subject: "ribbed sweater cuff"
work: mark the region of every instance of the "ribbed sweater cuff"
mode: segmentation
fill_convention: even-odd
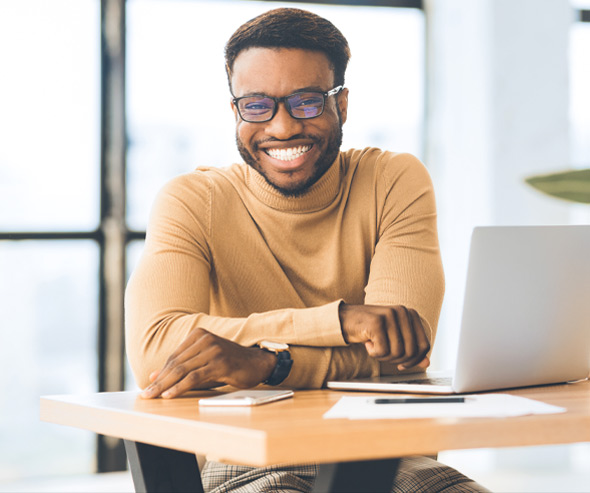
[[[302,341],[313,340],[313,346],[324,346],[328,347],[337,346],[347,346],[342,334],[339,316],[339,309],[340,303],[344,300],[339,300],[321,306],[296,310],[293,315],[293,324],[297,340]]]

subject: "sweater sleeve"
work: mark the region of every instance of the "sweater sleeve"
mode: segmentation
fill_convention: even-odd
[[[426,329],[429,340],[433,344],[444,293],[444,276],[438,241],[434,192],[430,177],[426,169],[420,161],[408,154],[398,155],[383,153],[375,168],[378,212],[377,221],[377,241],[370,267],[369,278],[365,291],[365,304],[386,305],[402,305],[413,308],[418,312]],[[292,372],[282,385],[294,388],[319,388],[332,379],[344,379],[400,373],[396,365],[379,362],[369,356],[363,344],[353,344],[347,347],[320,348],[294,347],[292,352],[294,361]],[[406,371],[423,371],[417,368]]]
[[[416,310],[420,316],[428,333],[431,344],[433,344],[444,294],[444,276],[438,241],[435,198],[431,179],[424,165],[414,157],[408,154],[396,155],[396,166],[386,158],[389,153],[385,153],[376,170],[378,174],[384,177],[383,201],[378,222],[378,240],[371,263],[368,283],[365,290],[365,304],[388,305],[403,305]]]
[[[125,299],[126,335],[127,356],[138,383],[142,388],[149,383],[149,374],[163,367],[167,359],[177,348],[193,328],[200,327],[245,346],[252,346],[265,339],[296,345],[329,347],[346,345],[341,333],[338,312],[339,300],[312,308],[287,308],[252,314],[246,317],[224,317],[210,315],[210,274],[212,262],[208,242],[210,227],[210,189],[206,176],[198,180],[188,180],[182,176],[173,180],[160,192],[152,210],[143,253],[128,282]]]
[[[211,225],[211,194],[206,177],[198,181],[199,187],[181,177],[164,188],[155,203],[150,220],[143,255],[128,283],[125,302],[127,350],[129,361],[140,386],[147,386],[149,373],[161,368],[193,328],[200,327],[246,346],[251,346],[266,338],[292,345],[293,369],[283,384],[295,388],[319,388],[330,378],[349,378],[376,375],[385,368],[367,355],[364,345],[346,346],[341,333],[338,312],[339,300],[317,307],[296,309],[290,308],[252,314],[243,318],[210,316],[210,300],[212,259],[208,244]],[[377,169],[378,238],[370,268],[365,300],[367,304],[406,305],[416,309],[430,332],[431,342],[434,335],[444,288],[436,230],[436,216],[432,186],[425,168],[414,158],[406,155],[392,167],[383,160],[383,170]]]

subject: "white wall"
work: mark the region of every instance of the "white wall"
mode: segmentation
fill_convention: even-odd
[[[439,211],[439,229],[447,282],[447,289],[433,359],[433,368],[451,368],[455,360],[470,235],[474,225],[568,224],[576,212],[569,205],[538,193],[523,183],[523,177],[533,174],[560,170],[569,166],[568,106],[569,102],[568,59],[569,34],[574,15],[568,0],[427,0],[427,154],[425,159],[434,179]],[[467,472],[477,459],[492,468],[508,464],[519,470],[553,468],[567,470],[576,449],[565,446],[504,450],[483,450],[476,452],[456,452],[441,454],[443,460]]]
[[[425,160],[433,176],[437,193],[441,245],[447,280],[447,289],[433,365],[447,368],[453,364],[460,320],[469,240],[473,227],[479,225],[535,224],[561,224],[570,222],[571,208],[567,205],[542,195],[525,185],[522,178],[532,174],[564,169],[569,163],[568,118],[568,42],[573,13],[568,0],[427,0],[427,153]]]

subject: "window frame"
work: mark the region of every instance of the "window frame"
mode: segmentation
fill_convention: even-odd
[[[126,0],[100,0],[100,75],[101,79],[100,134],[100,216],[97,229],[85,231],[42,231],[16,232],[0,231],[0,241],[50,240],[93,240],[99,249],[97,346],[98,350],[98,392],[122,391],[125,387],[125,360],[123,298],[126,282],[127,248],[132,241],[145,239],[145,231],[132,230],[127,226],[126,213],[127,192],[126,187],[126,163],[127,141],[125,80],[126,76]],[[121,471],[127,469],[127,460],[122,440],[98,435],[97,444],[97,472]],[[316,4],[424,9],[423,0],[287,0],[287,3]]]
[[[101,78],[100,211],[100,219],[97,229],[89,231],[0,232],[0,241],[47,240],[91,240],[97,243],[99,254],[98,345],[98,391],[122,391],[125,386],[125,360],[124,337],[123,298],[126,281],[127,247],[132,241],[145,239],[145,232],[129,229],[126,219],[126,162],[127,140],[125,102],[125,92],[126,0],[100,0]],[[97,472],[118,471],[127,469],[127,461],[122,441],[99,436],[97,443]],[[329,0],[291,0],[285,3],[295,3],[406,8],[424,9],[423,0],[377,0],[373,1]],[[590,22],[590,10],[578,10],[577,22]]]

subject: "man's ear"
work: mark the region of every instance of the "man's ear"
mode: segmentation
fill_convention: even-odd
[[[341,92],[337,96],[337,105],[338,103],[341,119],[341,124],[344,124],[346,122],[347,118],[348,98],[349,92],[348,88],[343,88]]]

